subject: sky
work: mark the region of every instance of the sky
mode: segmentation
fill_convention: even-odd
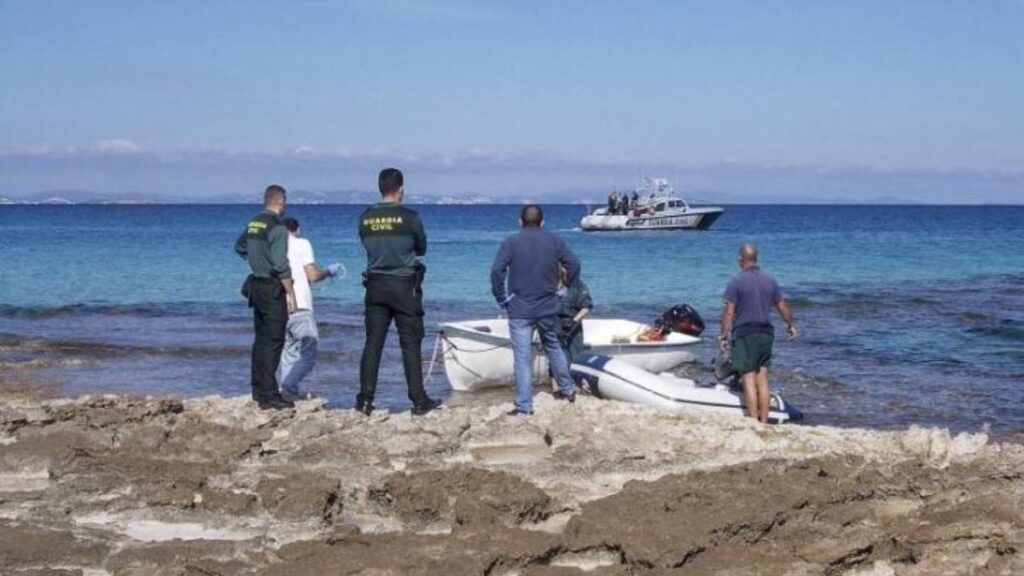
[[[641,173],[673,177],[681,191],[729,201],[900,199],[916,202],[1024,203],[1024,0],[855,0],[559,1],[388,0],[318,1],[0,1],[0,196],[76,188],[119,193],[203,196],[257,192],[270,181],[305,190],[373,189],[378,169],[393,164],[406,170],[408,189],[424,194],[562,195],[569,200],[635,184]]]

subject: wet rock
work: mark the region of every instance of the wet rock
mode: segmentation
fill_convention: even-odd
[[[476,533],[459,538],[440,536],[402,534],[355,535],[287,545],[278,552],[281,562],[268,567],[264,573],[270,576],[282,576],[298,574],[362,574],[378,576],[417,576],[488,575],[513,574],[532,564],[543,564],[560,550],[559,545],[546,535],[533,532],[498,528],[484,533]]]
[[[73,421],[84,426],[94,428],[104,428],[129,424],[142,424],[157,420],[167,421],[184,411],[184,404],[180,398],[170,397],[147,399],[109,397],[87,398],[74,403],[55,406],[52,412],[53,420],[62,422]]]
[[[16,576],[85,576],[85,572],[83,572],[81,568],[28,568],[23,570],[18,570]]]
[[[269,558],[262,552],[253,553],[248,546],[234,542],[216,541],[173,541],[136,546],[121,550],[109,557],[104,566],[106,570],[115,576],[133,576],[137,575],[156,576],[233,576],[253,573],[253,568],[266,564]]]
[[[391,510],[411,526],[426,526],[440,522],[475,528],[497,524],[509,526],[540,521],[548,516],[551,499],[545,492],[534,485],[510,474],[473,468],[458,468],[451,470],[436,470],[411,473],[397,473],[386,478],[381,488],[370,493],[372,499]]]
[[[67,471],[83,465],[95,455],[106,454],[108,450],[106,442],[87,433],[75,430],[59,430],[47,433],[29,432],[22,433],[18,441],[7,445],[0,445],[0,471],[35,470],[39,469],[48,470],[53,475],[58,477]]]
[[[28,416],[22,411],[6,406],[0,406],[0,432],[10,434],[27,425],[29,421]]]
[[[312,521],[321,522],[328,525],[340,520],[343,509],[340,481],[320,474],[292,472],[282,477],[271,477],[260,481],[256,488],[262,505],[268,512],[281,519],[291,521]]]
[[[688,574],[715,574],[739,566],[754,565],[769,574],[813,567],[812,573],[838,574],[871,567],[875,562],[890,562],[903,574],[902,565],[920,563],[922,559],[957,555],[965,570],[992,560],[1001,549],[1008,565],[1024,565],[1024,558],[1014,558],[1024,531],[1024,502],[1019,483],[1011,479],[975,487],[973,495],[964,492],[963,481],[971,472],[955,466],[946,471],[912,462],[883,469],[865,467],[861,460],[832,460],[800,463],[762,462],[735,466],[716,471],[667,476],[654,482],[629,482],[619,494],[585,505],[580,515],[569,522],[565,535],[571,546],[613,546],[622,550],[624,562],[632,566],[669,569],[686,567]],[[1005,527],[1015,526],[1010,535]]]
[[[81,539],[68,529],[48,528],[0,519],[0,566],[8,570],[51,568],[61,568],[69,566],[99,566],[109,551],[109,546],[101,542]]]
[[[140,431],[135,431],[125,437],[124,446],[126,450],[158,450],[166,457],[176,456],[214,461],[231,461],[241,458],[261,456],[265,442],[271,438],[273,431],[257,429],[240,429],[205,421],[195,414],[187,414],[176,422],[174,426],[164,429],[162,434],[146,434]]]
[[[196,509],[206,510],[232,516],[240,516],[254,514],[259,511],[259,499],[258,495],[248,492],[230,489],[219,489],[206,486],[201,490],[193,495],[191,506]]]

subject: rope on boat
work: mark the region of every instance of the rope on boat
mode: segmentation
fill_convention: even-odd
[[[454,344],[446,335],[443,331],[439,331],[435,339],[434,349],[430,361],[427,373],[426,380],[429,380],[437,363],[439,352],[442,356],[450,349],[467,354],[484,353],[508,347],[505,345],[496,345],[485,349],[472,350],[461,348]],[[447,348],[442,349],[442,342]]]
[[[441,344],[441,340],[443,335],[444,334],[439,332],[435,339],[435,343],[433,352],[430,361],[425,381],[430,381],[433,372],[435,367],[439,349]]]
[[[453,343],[451,341],[443,331],[439,331],[435,339],[434,349],[429,364],[426,376],[424,381],[429,381],[436,366],[439,353],[443,356],[449,349],[468,354],[483,353],[489,352],[507,347],[504,345],[498,345],[488,348],[476,350],[469,350],[460,348]],[[454,361],[468,370],[457,358],[453,358]],[[442,348],[442,343],[447,346],[447,348]]]
[[[505,345],[498,345],[488,348],[476,350],[470,350],[458,347],[451,341],[443,331],[439,331],[436,336],[432,354],[429,363],[427,372],[424,380],[429,382],[436,367],[439,354],[442,356],[450,349],[468,354],[485,353],[508,347]],[[456,363],[462,364],[455,358]],[[442,343],[446,348],[443,348]]]
[[[496,350],[509,347],[503,344],[493,346],[489,348],[485,348],[476,350],[471,350],[460,348],[451,342],[443,332],[439,332],[438,337],[444,340],[445,344],[454,350],[470,354],[490,352]]]

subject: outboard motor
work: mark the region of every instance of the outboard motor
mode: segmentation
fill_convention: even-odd
[[[692,307],[687,304],[683,304],[674,306],[663,313],[660,324],[671,331],[697,337],[701,335],[705,329],[705,324],[699,313]]]
[[[680,304],[666,310],[661,317],[654,321],[652,326],[639,335],[639,341],[644,342],[662,341],[669,333],[674,332],[699,337],[705,329],[705,325],[700,315],[694,308],[687,304]]]

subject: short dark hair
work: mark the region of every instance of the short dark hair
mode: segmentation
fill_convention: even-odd
[[[384,196],[396,193],[404,185],[404,180],[402,172],[396,168],[386,168],[380,171],[378,181],[378,187],[381,195]]]
[[[269,205],[274,200],[280,198],[284,198],[287,196],[287,192],[283,186],[272,184],[266,188],[264,195],[264,204]]]
[[[528,204],[523,207],[520,217],[524,226],[529,227],[539,227],[544,220],[543,212],[540,206],[536,204]]]
[[[287,217],[282,220],[283,224],[289,232],[296,232],[299,228],[299,223],[296,218],[291,217]]]

